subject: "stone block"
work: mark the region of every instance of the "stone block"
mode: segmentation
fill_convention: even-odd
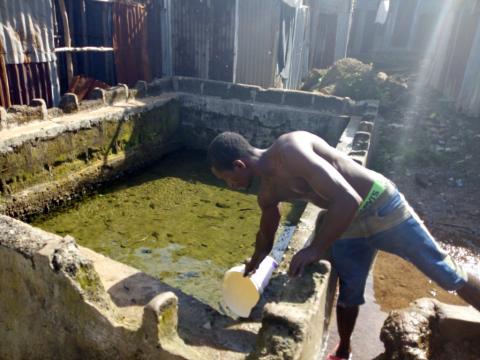
[[[89,96],[89,100],[100,100],[104,103],[106,103],[106,90],[98,87],[96,87],[90,92]]]
[[[79,107],[79,104],[77,95],[73,93],[65,93],[62,97],[59,106],[60,110],[61,109],[66,113],[70,113],[77,112]]]
[[[366,132],[360,131],[359,131],[355,134],[352,145],[352,150],[357,151],[364,151],[368,150],[370,142],[371,134]]]
[[[143,322],[144,330],[147,333],[152,332],[154,335],[158,330],[158,335],[161,337],[167,337],[176,334],[178,322],[178,297],[172,292],[163,292],[154,297],[144,308]]]
[[[297,107],[307,109],[312,107],[313,99],[314,97],[312,93],[296,91],[287,91],[285,92],[284,103],[285,105]]]
[[[31,121],[38,120],[42,120],[46,115],[41,111],[43,110],[40,106],[36,107],[23,105],[13,105],[8,108],[7,113],[7,125],[8,127],[25,124]]]
[[[313,108],[318,111],[321,111],[337,113],[344,113],[344,109],[346,101],[345,99],[333,96],[318,94],[313,94],[314,99]]]
[[[457,341],[467,339],[480,339],[480,313],[472,307],[454,305],[439,303],[438,310],[438,326],[440,341],[451,341],[455,340]]]
[[[359,125],[359,126],[358,130],[360,131],[367,132],[371,133],[373,129],[373,122],[365,121],[361,121]]]
[[[208,80],[204,81],[203,91],[203,95],[219,97],[223,98],[226,97],[228,91],[230,86],[230,83],[219,81],[213,81]]]
[[[148,86],[147,92],[148,96],[153,96],[158,95],[162,93],[171,92],[173,91],[173,85],[172,78],[168,77],[170,78],[158,78],[149,83]]]
[[[230,88],[226,97],[226,98],[231,99],[243,101],[253,101],[253,98],[256,97],[256,93],[258,93],[261,89],[260,87],[241,84],[232,84]]]
[[[255,100],[257,102],[268,103],[273,104],[280,105],[284,103],[284,98],[286,91],[282,89],[276,89],[272,88],[270,89],[261,89],[257,94]]]
[[[78,111],[92,110],[100,108],[104,106],[105,104],[103,100],[101,99],[98,99],[94,100],[84,100],[79,103]]]
[[[31,101],[30,106],[33,107],[37,108],[41,119],[44,120],[45,120],[48,118],[48,114],[47,107],[45,100],[41,98],[36,98]]]
[[[374,122],[376,118],[376,114],[365,114],[362,116],[362,120],[365,121],[370,122]]]
[[[202,94],[203,86],[203,81],[202,79],[186,77],[176,77],[176,78],[178,82],[178,90],[176,91],[195,94],[201,95]]]
[[[117,86],[107,89],[105,93],[106,103],[109,104],[113,104],[118,102],[127,101],[128,99],[129,89],[128,91],[128,86],[124,84],[118,84]]]
[[[345,113],[353,115],[362,115],[366,113],[368,105],[366,101],[355,101],[348,99],[345,104]]]
[[[7,114],[6,109],[0,106],[0,130],[6,129],[7,127]]]
[[[146,81],[140,80],[135,84],[135,86],[133,90],[135,90],[135,96],[133,97],[142,98],[140,97],[145,97],[148,91],[148,84]]]

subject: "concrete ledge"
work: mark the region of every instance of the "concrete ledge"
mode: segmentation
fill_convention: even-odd
[[[98,87],[96,87],[90,92],[89,96],[89,100],[99,100],[104,104],[106,104],[106,90]]]
[[[0,214],[0,254],[3,260],[0,264],[1,273],[10,275],[0,277],[0,311],[2,315],[0,359],[17,359],[57,358],[60,350],[63,358],[116,359],[134,359],[140,354],[145,358],[201,360],[202,356],[180,339],[177,332],[177,302],[174,294],[167,292],[157,294],[143,309],[145,317],[139,318],[115,306],[103,285],[92,261],[83,254],[71,237],[62,238]],[[26,333],[30,336],[18,336]]]
[[[84,100],[78,104],[78,111],[88,111],[101,108],[105,106],[104,100],[102,99],[98,99],[94,100]]]
[[[361,150],[367,151],[369,147],[370,141],[371,136],[369,132],[362,131],[358,131],[355,135],[353,142],[352,149],[352,150],[359,151],[357,150],[363,151]]]
[[[99,184],[120,175],[124,171],[132,170],[162,156],[167,150],[167,145],[178,140],[178,129],[180,125],[178,117],[178,101],[165,97],[161,99],[150,98],[148,102],[136,103],[130,101],[129,106],[119,107],[96,107],[101,105],[101,100],[84,101],[82,106],[91,105],[90,111],[85,111],[62,117],[61,122],[54,118],[50,121],[37,124],[25,125],[23,131],[5,130],[0,135],[0,166],[3,170],[1,188],[2,192],[0,212],[23,218],[61,204],[92,190]],[[99,165],[89,173],[88,167],[97,163]],[[119,161],[118,169],[109,162]]]
[[[128,86],[123,84],[118,85],[110,88],[105,91],[105,100],[107,104],[111,105],[118,102],[124,102],[128,100],[129,96],[129,91]]]
[[[173,78],[174,84],[178,84],[175,87],[175,91],[190,93],[200,95],[202,95],[203,91],[203,79],[198,78],[182,77],[176,76],[174,77]]]
[[[363,132],[372,133],[373,129],[374,123],[370,121],[361,121],[359,125],[359,126],[358,130]]]
[[[0,131],[7,128],[7,114],[6,110],[2,107],[0,105]]]
[[[156,96],[162,93],[172,92],[173,90],[173,85],[172,78],[161,78],[159,79],[155,79],[147,85],[147,95],[150,96]]]
[[[48,113],[46,103],[44,99],[38,98],[36,98],[31,101],[30,106],[38,109],[41,115],[40,120],[46,120],[48,116]]]
[[[231,84],[226,82],[218,81],[204,81],[203,84],[203,95],[209,96],[213,96],[222,98],[226,98]]]
[[[148,91],[148,83],[145,81],[137,81],[133,89],[130,90],[131,94],[130,95],[131,98],[142,98],[146,96]]]
[[[262,89],[260,87],[251,85],[235,84],[231,84],[231,85],[225,98],[237,100],[241,101],[252,102],[255,97],[256,97],[256,93]]]
[[[34,121],[41,121],[46,119],[47,115],[46,106],[45,107],[41,105],[37,106],[13,105],[5,112],[7,113],[0,116],[3,116],[3,122],[7,129],[16,126],[21,126],[27,123]],[[35,105],[39,103],[34,102]]]
[[[351,114],[351,112],[346,110],[346,103],[348,103],[348,100],[334,96],[325,95],[319,94],[313,94],[314,99],[313,108],[318,111],[330,112],[342,114]]]
[[[64,113],[70,113],[77,112],[79,107],[79,103],[77,95],[73,93],[65,93],[62,97],[60,102],[59,107]]]
[[[290,106],[294,106],[303,108],[307,108],[307,109],[312,107],[314,100],[317,100],[313,94],[308,92],[292,91],[286,91],[285,94],[284,104]]]
[[[268,89],[262,89],[257,93],[256,98],[256,102],[261,102],[265,103],[281,105],[284,104],[284,99],[285,93],[286,91],[282,89],[277,89],[272,88]]]
[[[302,278],[291,279],[276,302],[269,303],[265,306],[263,315],[262,326],[258,336],[256,350],[247,359],[263,359],[274,360],[295,359],[316,360],[321,351],[327,331],[335,285],[335,281],[330,281],[330,263],[323,261],[317,264],[311,265]]]

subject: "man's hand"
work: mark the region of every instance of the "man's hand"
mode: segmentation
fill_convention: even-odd
[[[304,272],[306,266],[321,259],[323,254],[316,248],[311,246],[307,246],[309,247],[304,248],[296,253],[293,257],[290,264],[288,274],[291,277],[302,276]]]
[[[255,251],[255,252],[251,259],[245,264],[245,268],[244,277],[248,276],[254,273],[259,266],[260,264],[263,260],[268,254],[269,253]]]

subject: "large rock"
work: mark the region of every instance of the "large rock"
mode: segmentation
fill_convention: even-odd
[[[395,360],[419,360],[474,359],[480,359],[480,345],[477,341],[480,337],[480,313],[471,307],[444,304],[432,299],[425,298],[416,301],[406,309],[391,312],[385,322],[381,332],[381,339],[384,343],[385,347],[384,359]]]

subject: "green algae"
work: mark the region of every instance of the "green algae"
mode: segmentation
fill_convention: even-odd
[[[221,181],[213,177],[206,162],[204,153],[186,151],[169,155],[140,174],[127,177],[68,209],[34,219],[33,225],[63,236],[70,235],[76,238],[78,243],[119,261],[135,267],[216,307],[221,297],[221,280],[225,271],[252,255],[260,217],[255,188],[248,192],[228,190]],[[298,221],[301,206],[285,203],[280,206],[284,225]]]

